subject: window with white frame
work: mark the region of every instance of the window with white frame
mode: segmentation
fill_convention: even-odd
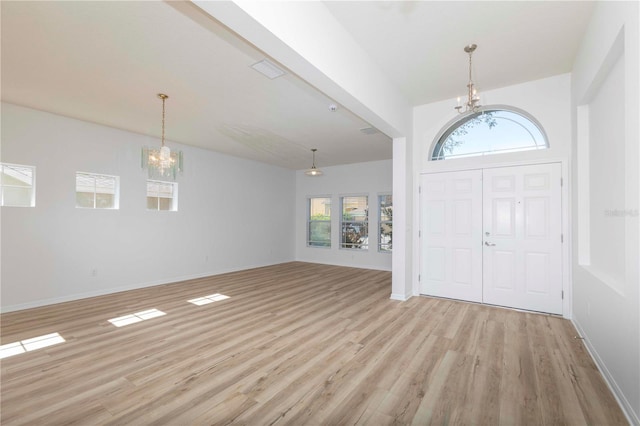
[[[378,199],[379,213],[379,225],[378,248],[379,252],[385,252],[390,253],[392,250],[392,228],[393,210],[392,195],[379,195]]]
[[[549,143],[541,125],[530,114],[513,107],[502,106],[498,107],[483,107],[477,112],[462,115],[446,126],[439,134],[432,155],[431,160],[443,160],[457,158],[533,150],[548,149]]]
[[[119,176],[114,176],[80,172],[76,172],[76,208],[103,209],[119,209]]]
[[[151,180],[147,180],[147,210],[164,211],[178,211],[178,184],[174,182],[168,182]]]
[[[342,208],[340,246],[342,248],[368,250],[368,196],[346,196],[341,198],[341,207]]]
[[[331,247],[331,198],[327,197],[316,197],[309,198],[308,213],[307,247]]]
[[[35,207],[35,166],[20,165],[4,163],[0,163],[0,206],[27,207]]]

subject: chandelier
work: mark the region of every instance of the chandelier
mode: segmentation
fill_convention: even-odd
[[[315,154],[317,150],[316,148],[312,149],[311,150],[313,154],[313,158],[312,167],[309,169],[305,171],[305,175],[313,177],[323,175],[322,171],[316,167],[315,162]]]
[[[162,128],[161,147],[143,147],[142,152],[142,167],[148,170],[148,176],[152,179],[168,179],[175,180],[177,172],[183,172],[183,156],[182,151],[172,151],[165,144],[165,102],[168,96],[161,93],[157,95],[162,101]]]
[[[455,108],[460,114],[468,112],[476,112],[480,107],[479,103],[480,99],[472,79],[472,53],[476,50],[477,46],[476,44],[471,44],[464,47],[464,51],[469,54],[469,81],[467,85],[468,90],[467,101],[464,105],[464,111],[460,96],[457,99],[457,105]]]

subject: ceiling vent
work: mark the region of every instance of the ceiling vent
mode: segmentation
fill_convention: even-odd
[[[271,62],[267,59],[264,59],[250,66],[257,71],[264,75],[270,79],[274,79],[286,74],[285,71],[280,68]]]
[[[371,135],[379,133],[379,132],[376,128],[370,127],[365,127],[367,128],[363,128],[359,129],[360,132],[366,135]]]

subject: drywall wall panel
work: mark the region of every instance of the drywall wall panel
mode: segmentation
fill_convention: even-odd
[[[294,260],[294,227],[295,171],[167,142],[170,147],[184,150],[185,172],[178,177],[179,207],[177,212],[146,210],[146,172],[140,168],[140,152],[143,145],[160,146],[158,139],[9,104],[2,104],[2,162],[35,165],[37,173],[35,208],[2,207],[2,310],[7,311],[179,280]],[[75,171],[115,175],[120,177],[120,208],[116,210],[79,209],[75,207]]]
[[[392,194],[392,160],[385,160],[322,168],[324,175],[319,177],[308,177],[301,171],[296,172],[296,259],[302,261],[386,270],[391,270],[392,254],[387,252],[383,254],[377,250],[378,211],[377,202],[378,195]],[[369,207],[369,248],[365,250],[340,248],[340,197],[353,195],[368,195]],[[331,248],[307,247],[308,198],[319,197],[330,197],[332,202],[331,237]]]
[[[640,425],[640,232],[638,211],[640,194],[639,108],[637,100],[640,96],[640,47],[639,2],[598,2],[577,56],[572,74],[573,146],[573,197],[572,201],[573,249],[572,269],[574,285],[573,311],[575,324],[632,423]]]

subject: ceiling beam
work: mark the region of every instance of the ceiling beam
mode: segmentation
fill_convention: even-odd
[[[232,30],[289,70],[322,92],[390,137],[410,136],[412,112],[411,106],[368,55],[339,23],[322,2],[274,2],[242,1],[230,2],[193,0],[192,2],[206,13]]]

